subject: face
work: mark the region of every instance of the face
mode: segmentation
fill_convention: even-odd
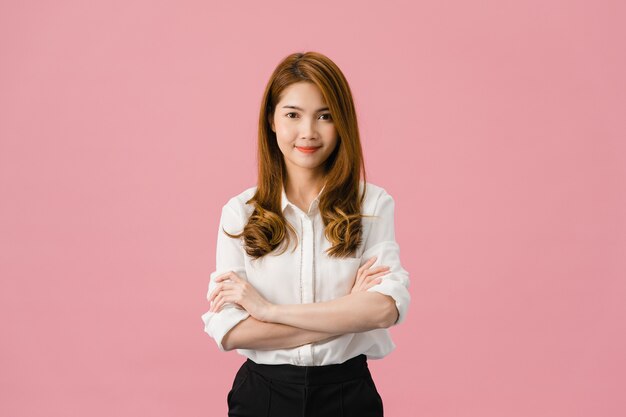
[[[292,172],[299,169],[308,169],[317,173],[321,172],[324,163],[337,145],[338,137],[332,117],[319,88],[311,82],[297,82],[284,89],[280,102],[276,105],[273,118],[270,122],[272,129],[276,134],[278,146],[283,154],[288,171]]]

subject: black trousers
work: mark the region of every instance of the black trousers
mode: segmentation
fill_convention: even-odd
[[[298,366],[287,364],[274,365],[258,364],[249,359],[245,361],[236,374],[232,387],[227,397],[228,417],[383,417],[383,404],[368,367],[366,356],[362,354],[343,363],[323,366]]]

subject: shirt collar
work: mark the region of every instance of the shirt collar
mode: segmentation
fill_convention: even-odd
[[[296,206],[288,200],[285,189],[284,184],[282,185],[281,198],[281,209],[284,213],[284,211],[288,205]],[[316,197],[311,204],[311,207],[315,207],[319,202],[319,198],[323,191],[326,185],[325,183],[324,185]]]

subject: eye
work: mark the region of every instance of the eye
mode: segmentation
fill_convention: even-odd
[[[290,117],[290,115],[298,115],[294,112],[290,112],[286,114],[287,118],[293,118],[295,117]]]
[[[327,116],[327,118],[322,120],[332,120],[332,117],[330,113],[326,113],[324,114],[323,114],[319,117],[323,117]]]

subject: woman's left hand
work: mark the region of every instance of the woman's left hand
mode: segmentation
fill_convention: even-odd
[[[215,278],[214,281],[218,284],[207,300],[213,303],[210,309],[213,312],[219,312],[222,307],[225,303],[236,303],[246,310],[254,318],[261,321],[267,321],[269,317],[273,304],[269,302],[259,294],[257,290],[248,282],[240,277],[235,273],[231,271]]]

